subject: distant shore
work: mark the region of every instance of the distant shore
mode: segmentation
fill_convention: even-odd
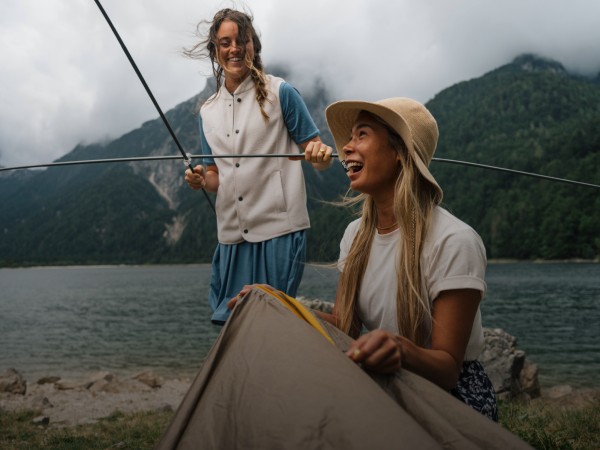
[[[162,266],[168,266],[173,267],[182,266],[191,267],[189,266],[208,267],[212,266],[210,262],[202,263],[141,263],[123,264],[119,263],[109,264],[73,264],[71,263],[62,265],[56,263],[45,265],[33,263],[29,265],[0,265],[0,269],[38,268],[101,268],[124,267],[139,267]],[[488,264],[509,264],[522,263],[545,264],[600,264],[600,258],[592,259],[573,258],[569,259],[558,259],[554,260],[532,259],[496,258],[492,258],[488,260]],[[327,268],[335,269],[337,261],[328,262],[320,261],[312,261],[305,263],[308,265],[321,265]]]

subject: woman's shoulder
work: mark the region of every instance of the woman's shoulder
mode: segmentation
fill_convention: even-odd
[[[463,221],[446,209],[440,206],[436,206],[433,212],[433,224],[439,227],[450,227],[456,230],[460,230],[473,229],[470,225]]]
[[[451,236],[471,236],[480,240],[479,234],[468,224],[457,217],[447,210],[439,206],[434,209],[430,232],[434,240],[446,239]]]
[[[362,219],[362,217],[360,217],[350,222],[346,227],[346,231],[350,231],[354,232],[357,231],[360,226]]]

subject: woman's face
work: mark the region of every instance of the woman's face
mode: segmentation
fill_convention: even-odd
[[[354,190],[371,195],[377,200],[380,196],[389,197],[394,195],[395,183],[400,171],[399,153],[390,145],[388,130],[369,113],[361,112],[357,118],[351,131],[351,139],[343,148],[346,155],[345,162],[348,170],[347,175],[350,180],[350,187]]]
[[[246,77],[249,73],[249,68],[246,62],[246,54],[250,60],[254,60],[254,48],[252,40],[250,36],[245,46],[238,38],[238,26],[235,22],[228,20],[224,20],[221,24],[217,32],[217,58],[219,65],[223,68],[226,82],[228,88],[236,88]]]

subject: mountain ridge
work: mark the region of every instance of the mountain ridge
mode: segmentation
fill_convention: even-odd
[[[184,184],[182,160],[53,167],[42,171],[0,172],[0,200],[3,204],[0,219],[0,266],[44,264],[169,263],[209,262],[216,242],[215,218],[207,203]],[[426,104],[439,122],[440,140],[435,157],[463,160],[590,182],[600,181],[600,87],[597,80],[569,74],[560,63],[531,55],[524,55],[473,80],[460,82],[439,92]],[[551,259],[576,258],[597,259],[600,252],[599,224],[600,201],[596,191],[535,180],[432,162],[432,171],[445,191],[444,205],[481,233],[490,258]],[[349,183],[338,161],[329,170],[319,173],[303,162],[312,226],[309,232],[309,260],[330,262],[337,257],[339,240],[352,212],[328,205],[346,192]],[[77,146],[58,161],[125,157],[176,155],[180,153],[160,119],[153,119],[109,142]],[[202,92],[165,113],[184,149],[197,149],[198,140],[196,114],[198,105],[214,92],[214,79]],[[323,114],[324,106],[332,101],[323,83],[317,83],[305,100],[327,143],[332,143]],[[280,67],[277,73],[293,83],[293,76]]]

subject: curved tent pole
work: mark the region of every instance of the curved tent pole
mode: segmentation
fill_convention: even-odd
[[[164,123],[179,150],[183,157],[185,163],[192,172],[194,171],[191,161],[191,156],[183,150],[183,148],[168,121],[137,66],[131,55],[109,17],[101,4],[99,0],[94,0],[108,24],[133,68]],[[210,198],[203,187],[202,191],[211,207],[211,208],[215,213],[215,208]]]
[[[465,161],[434,157],[433,161],[467,166],[515,174],[522,176],[527,176],[556,182],[560,182],[580,186],[600,189],[600,185],[591,183],[573,180],[527,172],[495,166],[476,163]],[[148,161],[153,161],[177,159],[180,157],[174,156],[156,156],[154,157],[139,157],[87,160],[65,161],[52,163],[22,166],[6,167],[0,167],[0,172],[5,171],[60,166],[106,163]],[[272,158],[283,157],[287,158],[296,157],[294,158],[302,157],[302,153],[294,154],[263,154],[258,153],[242,155],[233,154],[211,155],[189,155],[190,158]],[[337,159],[338,155],[334,153],[331,156]]]

